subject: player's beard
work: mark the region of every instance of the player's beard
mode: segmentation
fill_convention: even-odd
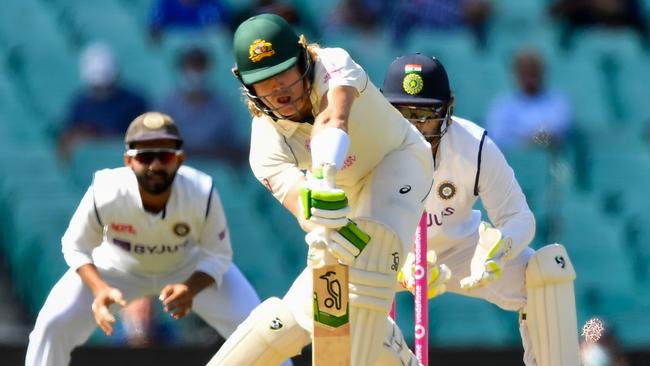
[[[176,173],[175,171],[171,174],[170,174],[163,170],[159,171],[152,171],[146,170],[141,173],[136,173],[136,177],[139,184],[145,192],[154,195],[158,195],[163,193],[167,191],[173,182]]]

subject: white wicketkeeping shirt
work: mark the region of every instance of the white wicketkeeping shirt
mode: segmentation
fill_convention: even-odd
[[[535,221],[524,196],[511,168],[498,148],[488,136],[485,130],[471,122],[454,116],[452,121],[440,143],[435,161],[434,184],[426,205],[428,216],[428,245],[437,252],[442,253],[454,247],[475,245],[478,241],[478,229],[481,219],[480,211],[471,209],[480,196],[491,222],[502,231],[504,236],[510,236],[513,241],[513,255],[515,256],[532,242],[535,230]]]
[[[232,259],[232,249],[225,216],[218,193],[214,189],[211,177],[190,167],[182,166],[175,177],[170,198],[164,210],[158,214],[147,213],[143,208],[136,177],[132,170],[126,167],[96,171],[92,184],[81,201],[62,239],[64,257],[69,266],[74,269],[88,263],[117,268],[129,273],[147,275],[168,274],[195,262],[196,270],[204,272],[214,278],[218,286]]]

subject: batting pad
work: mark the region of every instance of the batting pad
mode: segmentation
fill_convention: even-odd
[[[311,342],[309,333],[299,326],[290,310],[281,299],[273,297],[261,303],[225,342],[216,354],[206,366],[240,366],[244,365],[257,366],[276,366],[281,364],[290,357],[299,354],[303,347]]]
[[[388,326],[387,317],[392,304],[400,258],[402,254],[401,244],[396,234],[386,226],[380,223],[360,218],[355,218],[358,227],[370,236],[371,240],[350,267],[350,311],[351,337],[351,365],[360,366],[374,366],[383,350]]]
[[[559,244],[552,244],[539,249],[529,260],[526,271],[527,302],[524,313],[536,360],[538,366],[574,366],[580,364],[575,299],[573,282],[576,276],[575,272],[565,248]]]

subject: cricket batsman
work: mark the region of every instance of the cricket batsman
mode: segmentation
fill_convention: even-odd
[[[504,309],[520,312],[520,331],[525,351],[524,358],[526,366],[574,366],[579,364],[576,312],[573,284],[575,273],[565,248],[558,244],[549,245],[535,251],[528,246],[535,233],[535,221],[513,172],[499,149],[482,128],[467,120],[453,116],[454,100],[445,69],[437,59],[419,54],[409,54],[396,59],[388,69],[382,89],[384,96],[418,129],[431,145],[431,154],[435,161],[434,186],[426,202],[428,216],[427,247],[434,250],[439,260],[451,269],[451,278],[446,284],[446,290],[456,293],[484,299]],[[438,295],[445,291],[445,276],[439,276],[428,296]],[[481,221],[481,212],[472,208],[479,197],[493,225]],[[412,286],[413,280],[400,274],[406,287]]]
[[[313,254],[323,248],[349,267],[351,366],[390,365],[417,365],[415,358],[404,343],[401,331],[387,318],[394,296],[401,258],[410,250],[414,233],[432,185],[433,163],[429,145],[418,131],[387,101],[362,68],[352,60],[345,50],[338,48],[322,48],[315,44],[309,44],[279,16],[264,14],[252,17],[240,24],[234,35],[236,67],[233,71],[241,83],[252,118],[250,162],[254,175],[296,218],[301,227],[308,232],[306,240],[310,248],[310,261],[318,257]],[[272,298],[262,302],[226,342],[210,362],[211,366],[275,365],[296,354],[311,341],[313,315],[311,270],[308,266],[297,278],[284,298]],[[321,169],[325,163],[334,164],[337,190],[323,184]]]

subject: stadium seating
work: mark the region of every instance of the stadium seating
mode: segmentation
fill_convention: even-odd
[[[393,45],[386,30],[373,33],[344,29],[311,39],[327,46],[344,47],[363,68],[377,86],[381,86],[387,65],[398,55],[408,52],[420,52],[438,57],[446,66],[457,101],[457,115],[482,123],[488,104],[498,94],[515,86],[511,76],[512,56],[517,49],[530,46],[538,48],[546,60],[548,85],[568,93],[574,105],[576,134],[569,138],[566,148],[552,153],[536,149],[507,152],[507,157],[537,219],[538,227],[534,248],[555,240],[566,245],[577,271],[576,292],[580,324],[596,314],[610,320],[627,348],[650,345],[647,309],[650,304],[650,221],[647,217],[650,156],[647,135],[650,124],[650,104],[644,100],[650,93],[650,57],[634,33],[593,31],[578,32],[570,49],[558,49],[560,26],[546,19],[546,1],[495,0],[487,47],[478,50],[470,32],[416,31]],[[67,269],[60,252],[60,238],[95,169],[122,165],[123,144],[118,140],[84,142],[74,149],[69,165],[61,165],[56,159],[55,135],[71,96],[79,86],[78,59],[80,50],[91,41],[102,40],[114,47],[124,81],[155,100],[175,85],[178,51],[195,44],[206,48],[215,62],[210,84],[236,109],[235,122],[243,136],[250,134],[250,118],[242,101],[238,82],[229,72],[234,63],[230,30],[199,32],[168,32],[157,47],[147,42],[146,20],[152,0],[89,1],[85,0],[3,0],[0,12],[0,168],[5,173],[0,176],[0,255],[8,261],[16,293],[23,299],[28,313],[35,316],[53,283]],[[213,176],[229,221],[235,260],[262,297],[283,294],[306,263],[305,236],[292,217],[252,175],[248,166],[234,167],[212,160],[191,159],[187,162]],[[442,347],[519,346],[515,317],[483,302],[447,294],[431,302],[431,343]],[[293,0],[300,14],[314,25],[325,23],[339,1]],[[400,294],[397,319],[405,330],[412,326],[412,300]],[[254,1],[226,0],[234,14],[246,9]],[[650,0],[642,0],[644,12],[650,16]],[[410,341],[412,332],[404,331]]]

